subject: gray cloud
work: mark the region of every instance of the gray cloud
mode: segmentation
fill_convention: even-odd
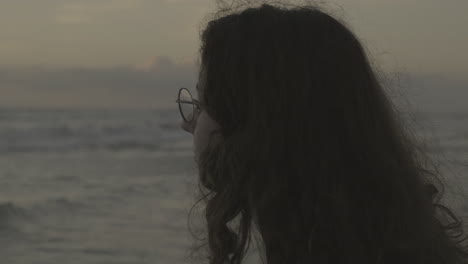
[[[1,105],[12,105],[11,97],[15,100],[18,105],[33,104],[35,100],[37,105],[55,107],[90,107],[90,103],[96,107],[137,107],[164,108],[173,107],[178,88],[186,87],[195,93],[194,86],[197,80],[197,69],[194,64],[176,65],[168,57],[158,57],[151,65],[147,65],[146,69],[124,66],[105,69],[79,68],[55,69],[40,67],[14,68],[0,68],[0,88],[2,95],[0,101]]]
[[[187,87],[196,95],[194,87],[197,81],[198,67],[195,63],[189,64],[175,64],[169,57],[159,57],[139,67],[123,66],[104,69],[80,68],[54,69],[42,67],[0,68],[0,106],[72,107],[163,108],[176,108],[175,100],[179,87]],[[401,73],[393,76],[387,84],[390,88],[392,99],[402,103],[409,102],[411,107],[424,112],[455,111],[468,110],[468,86],[466,82],[450,79],[440,75],[430,75]]]
[[[403,99],[408,101],[411,107],[418,111],[425,112],[468,112],[468,83],[463,80],[452,79],[439,74],[405,74],[400,83],[400,87],[397,86],[402,92]]]
[[[143,2],[143,0],[107,0],[103,1],[83,1],[67,2],[59,3],[57,10],[58,10],[55,21],[62,24],[73,24],[90,23],[94,20],[99,19],[104,19],[104,17],[110,14],[115,13],[119,14],[123,10],[127,10],[131,8],[135,8],[140,6]]]

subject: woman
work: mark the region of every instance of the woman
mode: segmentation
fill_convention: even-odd
[[[462,234],[461,223],[447,207],[437,203],[441,197],[435,185],[438,173],[422,166],[427,157],[406,127],[396,108],[384,91],[380,77],[373,68],[356,36],[341,22],[312,5],[288,9],[265,4],[260,7],[248,9],[213,19],[202,33],[201,68],[197,87],[199,102],[194,99],[195,113],[189,111],[192,101],[187,91],[181,89],[181,112],[186,111],[182,128],[194,135],[195,158],[199,165],[201,200],[206,201],[207,241],[191,253],[197,252],[208,244],[207,258],[210,264],[241,263],[249,246],[254,223],[261,237],[267,264],[291,263],[412,263],[464,263],[468,251],[457,238]],[[455,224],[444,225],[449,215]],[[237,227],[230,226],[235,219],[239,219]],[[455,230],[459,236],[450,235]]]

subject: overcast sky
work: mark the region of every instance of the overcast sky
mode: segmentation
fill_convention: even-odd
[[[184,86],[193,89],[196,82],[199,35],[204,17],[215,8],[214,0],[0,0],[0,106],[27,107],[139,107],[162,108],[176,107],[174,100],[179,87]],[[468,99],[468,29],[468,0],[441,0],[334,0],[325,5],[333,16],[342,18],[350,25],[377,64],[388,73],[400,72],[412,80],[411,85],[430,90],[421,95],[428,106],[436,104],[442,107],[463,107]]]

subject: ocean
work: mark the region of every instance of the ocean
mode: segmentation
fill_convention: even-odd
[[[46,264],[165,263],[178,264],[186,263],[187,251],[191,244],[191,236],[187,227],[187,217],[196,189],[196,167],[193,155],[192,135],[180,129],[180,116],[177,108],[166,110],[107,110],[21,109],[0,109],[0,262],[8,264]],[[443,153],[447,167],[441,167],[441,171],[447,175],[447,193],[454,193],[446,199],[460,215],[468,214],[468,209],[464,195],[468,188],[468,168],[460,163],[468,164],[468,111],[453,113],[427,113],[418,115],[419,133],[438,143],[431,148],[431,154],[439,158]],[[252,258],[248,263],[256,263]]]

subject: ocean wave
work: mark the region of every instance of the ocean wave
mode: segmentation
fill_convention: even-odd
[[[108,126],[97,129],[72,129],[69,127],[64,126],[55,128],[39,129],[32,129],[25,131],[17,131],[5,129],[0,127],[0,153],[48,152],[63,152],[81,150],[98,150],[119,151],[130,150],[153,151],[160,149],[162,143],[167,140],[166,135],[162,135],[160,129],[144,129],[132,128],[128,126]]]
[[[64,215],[70,216],[74,213],[80,213],[82,208],[88,208],[85,204],[78,201],[71,200],[64,197],[58,197],[39,202],[36,204],[25,206],[19,206],[14,202],[11,201],[0,203],[0,230],[1,234],[0,239],[0,243],[7,243],[18,242],[22,240],[27,241],[50,239],[60,241],[60,237],[47,237],[50,235],[43,232],[43,228],[49,228],[48,225],[51,217],[56,219],[57,215],[60,217]]]
[[[11,202],[2,202],[4,203],[0,203],[0,230],[4,230],[13,229],[15,228],[14,224],[18,221],[31,219],[32,217],[30,213],[29,213],[23,208],[16,205]]]
[[[65,152],[81,150],[88,151],[124,151],[128,150],[145,151],[159,151],[162,145],[169,145],[187,137],[187,133],[181,130],[178,113],[169,115],[157,115],[152,111],[145,112],[91,111],[36,111],[18,111],[3,113],[4,119],[0,118],[0,153],[51,152]]]
[[[40,203],[33,206],[32,210],[34,210],[35,214],[39,216],[39,217],[43,214],[53,212],[59,213],[64,212],[71,212],[86,208],[88,208],[86,204],[82,202],[63,197],[57,197],[55,198],[50,198]]]
[[[36,144],[27,145],[23,143],[21,144],[0,145],[0,153],[10,154],[13,153],[27,153],[50,152],[64,152],[87,151],[108,151],[113,152],[131,150],[143,151],[150,152],[159,150],[162,146],[160,144],[151,142],[141,142],[128,140],[130,141],[102,142],[91,142],[75,143],[71,142],[67,143],[53,142],[45,142],[42,144],[34,143]]]

